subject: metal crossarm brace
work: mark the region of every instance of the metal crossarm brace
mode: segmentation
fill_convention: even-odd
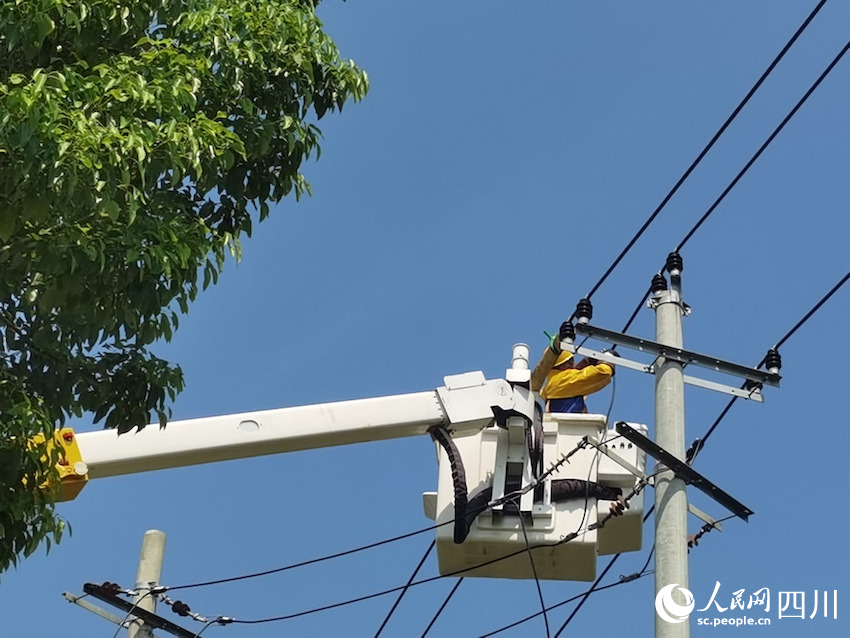
[[[604,352],[597,351],[583,346],[577,348],[573,345],[566,345],[562,344],[562,349],[573,351],[580,355],[618,366],[635,370],[641,372],[655,374],[655,366],[636,362]],[[732,395],[741,398],[760,402],[764,401],[759,384],[754,384],[753,388],[738,388],[686,375],[683,375],[683,381],[688,384]]]
[[[119,626],[125,626],[129,619],[126,617],[120,617],[95,605],[84,599],[84,597],[76,596],[69,592],[64,592],[63,597],[70,602],[79,606]]]
[[[725,507],[734,514],[746,521],[754,512],[742,504],[685,463],[672,455],[645,436],[622,421],[615,424],[617,433],[621,435],[671,470],[688,485],[692,485],[712,498]]]
[[[158,615],[141,608],[96,584],[86,583],[83,587],[84,592],[116,607],[127,613],[140,619],[150,626],[170,633],[180,638],[195,638],[197,634],[181,627]]]
[[[579,324],[574,327],[578,334],[626,347],[667,359],[677,361],[685,365],[695,365],[720,372],[747,379],[751,381],[771,386],[778,387],[781,377],[777,374],[764,371],[678,348],[663,345],[653,341],[624,334],[600,328],[586,324]]]

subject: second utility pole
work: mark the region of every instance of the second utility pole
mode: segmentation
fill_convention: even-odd
[[[166,534],[158,530],[149,530],[144,535],[136,579],[135,588],[138,593],[133,602],[136,607],[152,612],[156,611],[156,595],[152,594],[151,588],[159,585],[166,541]],[[153,630],[149,625],[138,619],[131,622],[128,629],[128,638],[154,638]]]
[[[664,587],[674,584],[673,594],[677,603],[684,606],[688,602],[677,588],[688,588],[687,518],[688,508],[685,482],[666,469],[655,475],[655,595]],[[664,357],[657,363],[655,377],[655,439],[657,444],[679,459],[685,461],[684,378],[682,363]],[[649,304],[656,310],[656,339],[658,343],[678,349],[683,347],[682,322],[686,307],[681,298],[681,279],[682,259],[676,252],[668,256],[666,269],[670,274],[670,289],[666,287],[660,274],[653,281],[653,294]],[[655,614],[655,638],[689,638],[689,621],[670,624]]]

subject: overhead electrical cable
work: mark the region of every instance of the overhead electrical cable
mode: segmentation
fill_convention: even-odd
[[[677,246],[675,252],[679,252],[707,219],[726,196],[755,162],[769,145],[833,69],[850,48],[850,42],[848,42],[835,57],[803,96],[786,116],[779,125],[767,139],[712,205],[693,227]]]
[[[694,235],[741,179],[797,112],[850,49],[850,42],[848,42],[835,57],[816,80],[755,153],[715,201],[692,227],[680,242],[674,252],[678,253]],[[646,292],[641,299],[622,332],[628,330],[644,303],[649,291]],[[663,268],[657,272],[662,272]]]
[[[536,612],[526,617],[488,633],[482,634],[480,638],[488,638],[495,635],[516,627],[540,616],[544,612]],[[647,575],[648,573],[635,573],[628,578],[617,581],[595,589],[594,591],[598,592],[622,585]],[[549,612],[575,601],[587,593],[584,592],[550,606],[545,610]]]
[[[395,611],[425,562],[435,547],[435,541],[432,541],[428,548],[420,560],[410,577],[407,583],[400,593],[375,635],[376,638],[380,635]]]
[[[443,526],[453,524],[453,520],[430,526],[404,534],[336,553],[267,570],[213,580],[167,587],[160,587],[161,591],[172,591],[182,589],[196,588],[228,583],[265,576],[346,556],[384,545],[402,540],[431,531]]]
[[[850,271],[843,278],[812,307],[775,345],[771,350],[777,350],[807,322],[850,278]],[[718,417],[709,428],[704,436],[696,440],[689,451],[689,457],[688,461],[691,465],[696,457],[704,446],[705,443],[734,404],[738,397],[733,396]],[[755,367],[759,368],[765,363],[765,359],[761,359],[763,360]]]
[[[519,519],[526,548],[530,565],[535,583],[544,621],[546,634],[547,638],[551,637],[550,629],[546,607],[539,578],[537,572],[531,547],[529,541],[522,512],[518,503],[515,500],[511,502],[515,509],[517,515]],[[585,502],[585,511],[587,508],[587,499]]]
[[[361,602],[383,596],[409,588],[427,584],[441,579],[455,576],[493,564],[500,562],[535,549],[555,547],[571,541],[586,531],[602,528],[615,514],[609,513],[596,523],[590,525],[584,530],[580,529],[567,535],[560,540],[550,543],[541,543],[522,548],[513,552],[483,562],[479,564],[423,579],[406,584],[350,599],[294,613],[265,618],[245,620],[228,617],[228,623],[241,624],[262,624],[288,620]],[[625,498],[626,503],[635,496],[646,486],[643,482]]]
[[[692,163],[633,237],[589,292],[586,298],[590,299],[606,280],[617,266],[672,198],[684,182],[706,155],[751,98],[824,5],[827,0],[821,0],[792,36],[733,111]]]
[[[465,577],[460,577],[456,582],[447,596],[422,634],[421,638],[425,638],[441,614],[452,598],[463,581]]]

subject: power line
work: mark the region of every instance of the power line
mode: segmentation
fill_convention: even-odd
[[[826,68],[803,96],[777,127],[717,199],[714,203],[698,221],[678,245],[675,252],[679,252],[707,219],[715,209],[749,169],[780,132],[837,64],[850,48],[850,42],[848,42]]]
[[[375,635],[376,638],[380,635],[395,611],[425,562],[435,547],[435,540],[431,542],[431,543],[411,575],[407,583],[400,593],[398,597],[382,623]]]
[[[532,573],[533,574],[535,583],[544,621],[546,634],[547,638],[551,637],[548,617],[539,578],[537,572],[528,538],[522,511],[515,500],[510,503],[512,503],[519,519]],[[587,508],[588,502],[586,497],[585,502],[585,511]]]
[[[679,252],[692,237],[730,192],[782,130],[785,126],[833,69],[850,48],[850,42],[848,42],[830,63],[797,103],[774,130],[727,187],[688,232],[678,245],[674,252]],[[623,332],[627,331],[643,306],[645,300],[651,289],[644,294],[624,327]]]
[[[489,638],[489,637],[516,627],[541,615],[544,612],[537,612],[524,618],[499,628],[491,632],[482,635],[481,638]],[[633,575],[635,578],[624,578],[618,581],[595,589],[596,592],[607,590],[627,583],[642,577],[648,574],[642,573]],[[549,607],[545,610],[549,612],[563,606],[575,601],[582,597],[587,592],[583,592]]]
[[[637,232],[609,267],[587,295],[588,299],[592,297],[659,214],[705,156],[758,89],[824,5],[827,0],[821,0],[781,50],[756,82],[688,168]]]
[[[422,635],[421,638],[425,638],[445,608],[448,604],[463,581],[465,577],[460,577],[455,584],[429,623]]]
[[[442,526],[452,524],[454,520],[430,526],[411,532],[372,543],[336,553],[267,570],[213,580],[161,588],[162,591],[170,591],[182,589],[196,588],[233,582],[265,576],[342,557],[412,537],[426,532],[433,531]]]
[[[369,600],[403,590],[410,587],[414,587],[458,575],[500,562],[535,549],[555,547],[571,541],[578,537],[583,532],[602,528],[615,514],[610,512],[597,522],[589,525],[584,529],[579,529],[554,542],[532,545],[481,563],[446,573],[411,582],[405,585],[391,588],[354,598],[290,614],[258,619],[246,620],[228,617],[228,623],[245,624],[263,624],[292,619]],[[641,482],[625,499],[626,503],[645,487],[645,482]]]
[[[849,280],[850,278],[850,271],[843,278],[816,303],[774,346],[773,350],[777,350],[782,345],[792,336]],[[688,462],[692,464],[708,439],[734,404],[738,397],[734,396],[729,401],[715,421],[711,425],[703,437],[695,441],[689,453],[690,458]],[[765,362],[765,358],[755,367],[760,368]]]
[[[814,305],[810,311],[790,330],[778,341],[774,347],[776,351],[803,325],[808,321],[810,317],[824,305],[850,278],[850,272],[848,272],[818,303]]]

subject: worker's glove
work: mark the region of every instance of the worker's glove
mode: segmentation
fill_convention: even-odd
[[[619,353],[616,351],[615,346],[609,349],[603,350],[603,353],[609,354],[615,357],[620,357]],[[612,375],[616,373],[616,365],[606,362],[611,367],[612,371]]]

